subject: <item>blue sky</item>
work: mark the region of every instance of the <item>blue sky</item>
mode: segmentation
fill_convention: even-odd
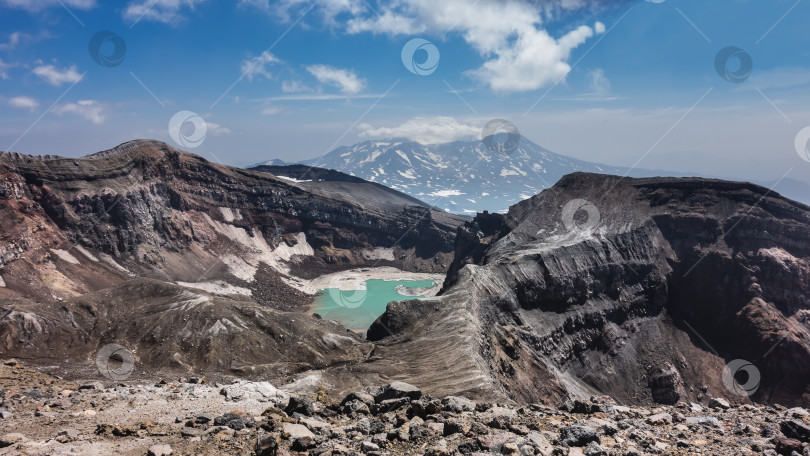
[[[382,137],[401,136],[425,142],[472,138],[493,117],[513,122],[527,138],[558,153],[608,164],[711,173],[741,179],[777,179],[785,175],[810,182],[810,164],[796,152],[796,135],[810,124],[810,34],[806,33],[810,0],[646,1],[548,0],[479,1],[445,0],[274,0],[131,0],[111,3],[94,0],[0,0],[0,148],[26,153],[77,156],[109,148],[128,139],[150,137],[174,143],[168,123],[179,112],[197,113],[207,129],[201,142],[186,143],[187,149],[219,162],[242,166],[271,158],[293,160],[320,156],[336,146]],[[429,75],[412,74],[402,62],[402,47],[415,37],[427,40],[439,51],[439,64]],[[751,58],[752,69],[742,68],[740,82],[725,81],[715,68],[717,53],[734,45]],[[122,62],[103,63],[121,41],[127,45]],[[111,31],[101,48],[90,52],[92,38],[102,31]],[[732,58],[726,68],[735,73],[740,60]],[[191,138],[193,129],[187,124],[178,132]]]

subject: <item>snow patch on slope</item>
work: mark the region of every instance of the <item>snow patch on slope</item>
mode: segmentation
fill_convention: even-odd
[[[297,233],[292,236],[296,242],[293,246],[282,243],[275,249],[271,248],[261,234],[253,236],[244,228],[212,220],[208,214],[203,213],[206,222],[218,233],[230,240],[244,247],[245,251],[240,257],[233,255],[224,255],[221,260],[229,267],[229,271],[235,276],[243,280],[250,282],[254,280],[259,263],[264,263],[284,275],[289,275],[289,267],[284,263],[291,261],[295,255],[308,256],[314,255],[314,249],[307,242],[305,233]]]
[[[242,220],[242,216],[238,208],[233,209],[226,207],[220,207],[219,209],[221,212],[225,221],[230,223],[236,220]]]
[[[413,180],[417,179],[418,178],[414,175],[414,171],[413,169],[409,169],[404,172],[402,171],[396,171],[403,177]]]
[[[76,245],[75,248],[77,250],[90,260],[94,262],[99,262],[98,258],[91,253],[80,245]]]
[[[99,253],[99,257],[105,262],[117,270],[121,272],[128,273],[130,273],[130,271],[119,264],[109,255],[104,253]]]
[[[69,263],[76,265],[80,265],[81,264],[78,259],[76,259],[73,255],[66,251],[61,249],[50,249],[54,254],[62,260]]]
[[[441,191],[437,191],[430,193],[429,192],[429,196],[438,197],[459,196],[465,194],[457,190],[439,190]]]
[[[198,289],[212,294],[221,295],[239,295],[250,296],[252,295],[252,291],[246,288],[235,286],[223,281],[209,281],[205,282],[176,282],[178,285],[190,288]]]

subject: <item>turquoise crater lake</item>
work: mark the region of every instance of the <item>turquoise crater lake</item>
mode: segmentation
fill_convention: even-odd
[[[360,331],[366,331],[369,327],[386,309],[387,304],[391,302],[425,297],[420,289],[432,287],[441,283],[441,281],[428,280],[389,280],[371,279],[365,281],[365,290],[341,290],[337,288],[320,289],[311,310],[325,319],[336,320],[351,330]]]

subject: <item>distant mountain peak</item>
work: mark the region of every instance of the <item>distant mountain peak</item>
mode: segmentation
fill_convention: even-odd
[[[404,138],[375,139],[337,148],[324,156],[302,162],[309,165],[333,169],[394,188],[442,209],[457,213],[473,214],[483,210],[502,213],[511,205],[536,194],[552,185],[563,175],[577,171],[608,172],[620,175],[623,169],[581,161],[551,152],[521,136],[505,150],[502,138],[483,140],[459,140],[437,144],[424,144]]]
[[[679,177],[698,174],[614,166],[585,161],[552,152],[523,136],[517,137],[513,147],[505,145],[511,139],[508,135],[502,134],[493,141],[477,140],[459,140],[437,144],[424,144],[405,138],[371,139],[352,145],[339,147],[323,156],[299,162],[306,165],[335,170],[395,189],[443,210],[459,214],[472,215],[485,210],[496,213],[504,213],[512,205],[529,198],[552,186],[564,176],[578,171],[634,177],[672,176]],[[809,185],[805,183],[785,179],[776,183],[760,180],[754,181],[806,204]]]

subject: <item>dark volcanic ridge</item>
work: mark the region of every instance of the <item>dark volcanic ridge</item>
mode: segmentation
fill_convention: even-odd
[[[692,178],[632,178],[582,173],[569,174],[551,188],[510,208],[508,215],[481,213],[472,220],[444,213],[403,194],[329,170],[291,170],[283,179],[271,174],[278,169],[243,170],[215,164],[158,142],[140,141],[82,159],[38,158],[7,154],[0,158],[0,237],[0,356],[23,358],[44,365],[92,367],[95,356],[106,344],[119,343],[132,352],[138,372],[156,376],[175,372],[272,380],[315,395],[317,385],[327,385],[338,394],[398,380],[417,385],[435,397],[462,395],[476,400],[552,406],[607,394],[621,404],[707,403],[711,397],[724,397],[731,403],[807,405],[810,358],[807,293],[810,281],[810,208],[751,184]],[[413,272],[449,272],[439,297],[391,303],[363,339],[337,324],[306,314],[313,279],[325,273],[382,265]],[[741,377],[722,377],[740,359],[755,385]]]
[[[733,400],[806,405],[810,399],[810,345],[807,296],[810,289],[810,209],[753,184],[701,179],[623,179],[613,176],[579,173],[566,176],[555,187],[512,207],[507,215],[481,214],[460,229],[456,244],[456,256],[440,296],[415,305],[393,303],[369,330],[369,338],[401,353],[419,352],[423,343],[451,347],[446,364],[464,355],[475,360],[465,376],[452,376],[454,382],[472,386],[478,378],[490,380],[494,389],[519,402],[559,403],[570,397],[607,394],[624,403],[674,403],[678,401],[698,401],[710,395],[729,395]],[[724,366],[739,358],[752,365],[753,382],[723,382]],[[435,365],[421,370],[414,358],[411,377],[416,383],[442,369]],[[739,383],[750,386],[750,391],[740,390]]]
[[[0,159],[0,352],[27,359],[85,362],[107,343],[121,343],[136,353],[138,364],[148,370],[218,371],[236,375],[285,375],[361,359],[369,349],[361,339],[333,322],[320,321],[306,313],[315,294],[311,278],[350,269],[387,266],[414,272],[444,272],[451,262],[456,228],[466,219],[437,211],[418,201],[377,185],[329,171],[329,179],[298,183],[263,172],[220,166],[157,141],[141,140],[75,160],[53,156],[36,157],[4,153]]]

